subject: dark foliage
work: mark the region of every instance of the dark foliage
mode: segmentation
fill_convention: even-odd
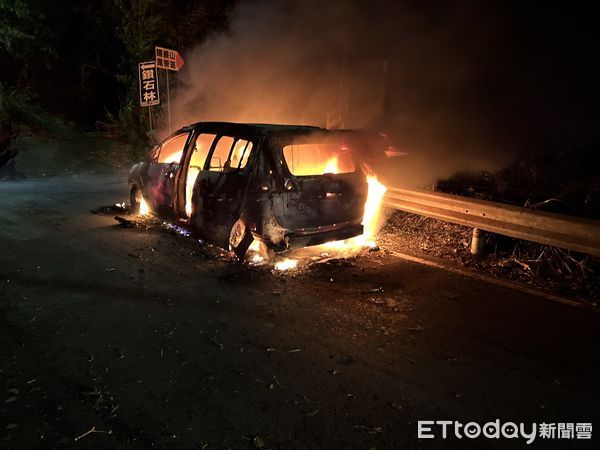
[[[0,112],[0,145],[6,149],[17,134],[21,124],[40,125],[44,110],[67,118],[89,128],[98,120],[117,118],[129,137],[143,144],[148,126],[146,114],[142,114],[137,101],[137,63],[153,58],[153,47],[159,45],[175,48],[183,51],[200,43],[209,33],[225,29],[233,0],[196,0],[184,2],[157,0],[102,0],[95,2],[80,2],[73,0],[58,0],[51,2],[39,2],[32,0],[0,0],[0,75],[2,108]]]
[[[438,189],[445,192],[453,193],[549,211],[591,218],[600,219],[600,135],[587,144],[578,146],[563,146],[556,148],[550,147],[523,152],[515,162],[508,167],[493,173],[460,173],[448,179],[439,182]]]

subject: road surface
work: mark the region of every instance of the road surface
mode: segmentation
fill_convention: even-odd
[[[417,420],[560,422],[594,422],[598,409],[600,316],[594,313],[399,259],[383,251],[366,253],[355,260],[315,266],[300,273],[274,273],[270,270],[245,268],[201,250],[197,242],[159,229],[120,228],[110,215],[91,215],[89,210],[128,198],[123,174],[83,173],[0,182],[0,447],[5,448],[311,448],[482,448],[527,447],[523,440],[417,439]],[[545,440],[540,448],[592,446],[591,442]]]

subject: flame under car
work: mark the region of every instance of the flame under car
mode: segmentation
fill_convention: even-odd
[[[151,150],[145,161],[137,163],[131,168],[128,180],[131,186],[130,201],[134,212],[144,203],[156,214],[162,217],[186,223],[195,234],[220,247],[233,251],[242,259],[249,249],[258,252],[276,252],[359,236],[363,231],[362,219],[368,187],[365,176],[360,169],[358,154],[366,144],[358,132],[346,130],[330,130],[306,126],[204,122],[181,128]]]

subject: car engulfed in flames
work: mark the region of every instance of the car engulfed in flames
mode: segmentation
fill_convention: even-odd
[[[372,245],[381,203],[385,188],[361,160],[368,144],[357,131],[331,130],[305,126],[204,122],[182,128],[153,148],[145,161],[135,164],[129,174],[131,208],[139,213],[150,211],[161,217],[186,224],[195,235],[236,254],[239,259],[257,264],[270,260],[275,253],[304,248],[335,250],[346,252]],[[294,259],[286,257],[275,266],[283,270],[296,267]]]

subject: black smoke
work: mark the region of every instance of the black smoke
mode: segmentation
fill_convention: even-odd
[[[385,132],[398,150],[409,152],[409,156],[392,159],[384,175],[398,183],[425,184],[460,170],[493,170],[513,161],[524,147],[581,143],[592,138],[600,125],[597,52],[598,32],[592,13],[580,6],[525,2],[434,2],[338,0],[242,1],[233,14],[230,31],[214,36],[185,56],[188,61],[173,105],[178,125],[203,120],[316,124],[322,126],[370,129],[374,132]]]

